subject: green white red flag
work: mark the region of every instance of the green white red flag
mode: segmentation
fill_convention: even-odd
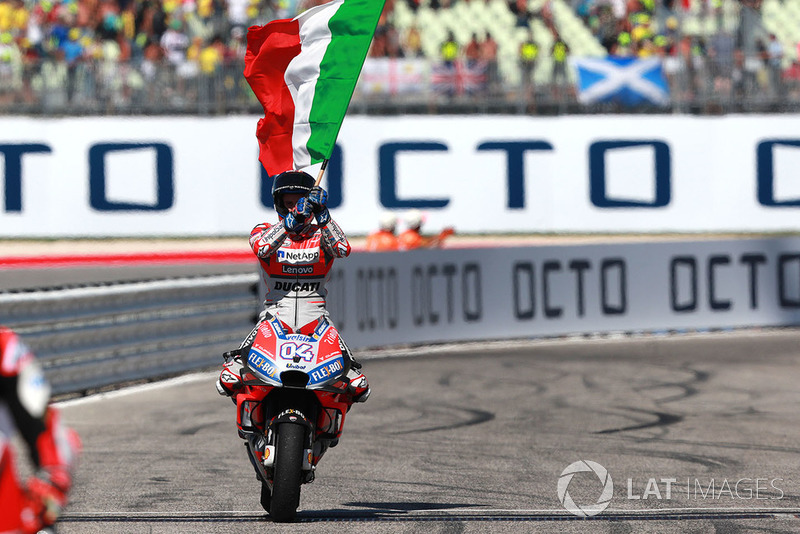
[[[259,159],[267,172],[272,175],[292,169],[298,170],[323,161],[330,157],[378,22],[385,0],[334,0],[308,10],[293,19],[275,20],[263,26],[254,26],[248,29],[244,75],[264,109],[265,117],[259,120],[256,133],[260,148]]]

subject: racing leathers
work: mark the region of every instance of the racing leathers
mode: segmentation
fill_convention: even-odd
[[[311,225],[303,234],[291,234],[280,224],[261,223],[251,231],[250,244],[259,260],[266,289],[262,318],[268,313],[278,318],[294,332],[322,316],[328,316],[326,305],[326,285],[334,259],[349,256],[351,248],[346,236],[335,221],[331,220],[325,226]]]
[[[12,330],[0,326],[0,534],[13,533],[32,533],[54,524],[67,500],[67,495],[72,483],[72,473],[81,445],[77,434],[60,423],[59,411],[49,405],[50,389],[32,353]],[[18,482],[10,440],[18,429],[26,445],[36,472],[25,484]]]
[[[283,224],[261,223],[251,231],[250,244],[254,253],[259,259],[266,290],[264,303],[265,307],[260,316],[259,323],[270,317],[277,317],[291,333],[311,334],[322,316],[331,323],[326,306],[326,286],[334,259],[347,257],[352,249],[344,233],[335,221],[329,218],[323,226],[311,224],[301,233],[288,232]],[[243,368],[241,357],[245,357],[258,331],[258,324],[239,347],[240,355],[227,361],[216,384],[220,394],[234,397],[242,381]],[[350,358],[350,369],[347,376],[350,381],[353,402],[365,402],[370,393],[366,377],[359,371],[361,364],[355,361],[349,349],[340,338],[343,354]]]

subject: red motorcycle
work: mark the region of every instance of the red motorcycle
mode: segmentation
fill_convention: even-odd
[[[243,390],[236,396],[238,433],[246,442],[247,452],[261,484],[261,504],[275,521],[291,521],[295,519],[299,502],[301,485],[313,481],[316,467],[327,449],[336,445],[341,435],[346,414],[352,402],[352,389],[346,376],[351,360],[343,355],[338,332],[323,316],[308,334],[289,333],[278,319],[272,318],[262,322],[250,347],[241,352]]]

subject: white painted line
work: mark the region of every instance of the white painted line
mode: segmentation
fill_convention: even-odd
[[[144,384],[126,387],[117,390],[99,393],[83,397],[61,401],[54,404],[58,407],[69,407],[92,402],[121,397],[142,392],[165,388],[188,383],[192,383],[207,380],[212,382],[219,376],[219,371],[195,373],[172,378],[160,381]]]

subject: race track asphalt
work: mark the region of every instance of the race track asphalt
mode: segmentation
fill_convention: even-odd
[[[362,355],[374,392],[369,401],[350,410],[341,444],[327,453],[312,484],[304,486],[297,524],[273,524],[259,506],[259,486],[235,430],[234,405],[214,391],[215,371],[63,404],[64,419],[81,433],[85,446],[70,503],[59,529],[60,534],[124,533],[377,532],[797,532],[800,528],[800,415],[800,333],[794,329],[620,339],[608,338],[500,343],[414,349],[391,357]],[[609,482],[590,471],[565,472],[566,467],[585,460],[607,471],[614,492],[605,510],[584,520],[567,510],[560,500],[583,507],[595,505]],[[559,499],[559,480],[566,484]]]

